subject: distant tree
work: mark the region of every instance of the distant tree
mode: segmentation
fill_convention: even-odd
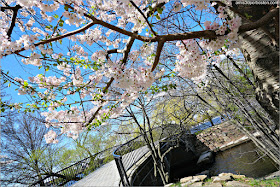
[[[1,185],[14,184],[22,184],[26,185],[38,180],[42,179],[43,176],[52,174],[59,168],[57,164],[57,154],[58,148],[56,148],[52,145],[48,145],[45,140],[44,136],[48,130],[41,120],[39,116],[30,114],[16,114],[7,113],[4,118],[1,119],[1,151],[2,161],[4,157],[8,160],[8,164],[2,165],[1,170]]]
[[[73,147],[74,155],[80,160],[87,157],[90,157],[94,158],[94,155],[108,148],[113,147],[118,143],[115,141],[111,141],[113,140],[112,136],[114,136],[114,134],[111,130],[111,125],[107,124],[108,125],[103,125],[96,128],[95,131],[88,131],[82,132],[78,138],[73,140]],[[108,156],[111,156],[111,151]]]
[[[145,97],[142,95],[126,108],[126,112],[117,120],[121,120],[126,125],[121,128],[126,130],[121,132],[124,134],[133,134],[133,135],[137,134],[141,135],[142,140],[148,148],[151,153],[151,156],[154,163],[155,169],[155,175],[159,175],[163,185],[169,182],[168,169],[166,163],[166,156],[170,151],[179,146],[179,141],[183,140],[181,135],[186,134],[186,127],[182,124],[174,124],[172,125],[168,119],[169,115],[163,115],[162,113],[158,113],[155,116],[156,103],[163,99],[161,95],[157,96]],[[163,151],[159,145],[159,141],[163,141],[169,145],[167,145],[168,149]],[[131,148],[130,151],[134,151]],[[130,128],[133,126],[135,128]],[[127,121],[127,123],[124,122]]]

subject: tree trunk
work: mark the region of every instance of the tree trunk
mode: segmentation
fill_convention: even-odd
[[[253,73],[255,79],[256,87],[256,98],[259,103],[269,115],[275,124],[276,128],[279,128],[279,40],[279,26],[278,22],[279,18],[279,14],[264,25],[260,28],[241,33],[239,33],[239,39],[241,50],[249,66]],[[240,12],[244,15],[249,15],[251,21],[255,22],[265,15],[270,9],[275,8],[271,5],[235,5],[234,7]],[[250,22],[245,19],[242,19],[243,24]]]

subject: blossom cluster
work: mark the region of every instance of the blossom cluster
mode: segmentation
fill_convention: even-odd
[[[139,69],[131,68],[130,69],[126,69],[123,71],[119,71],[121,70],[116,71],[114,75],[112,76],[116,79],[117,83],[116,86],[120,88],[124,88],[128,91],[132,91],[136,92],[144,90],[151,86],[154,81],[154,77],[153,73],[148,69],[142,68]]]
[[[207,63],[206,64],[206,59],[205,55],[201,55],[202,51],[200,50],[196,40],[186,40],[182,42],[182,43],[178,41],[176,44],[180,51],[180,54],[176,55],[178,60],[176,64],[175,71],[179,72],[179,75],[183,77],[192,78],[198,77],[202,76],[205,72]]]
[[[47,112],[43,112],[42,115],[45,116],[45,121],[49,122],[45,124],[48,126],[46,127],[50,127],[51,125],[55,127],[59,127],[61,129],[61,133],[63,134],[67,134],[67,136],[75,139],[77,138],[79,133],[85,129],[82,127],[83,117],[78,107],[70,107],[72,108],[68,111],[64,111],[62,110],[58,111],[51,109]],[[54,135],[55,131],[51,131],[53,132],[49,135],[49,139],[53,141],[54,141],[56,136]],[[53,123],[50,122],[55,122]]]
[[[41,100],[49,99],[48,112],[42,113],[46,121],[46,125],[61,128],[61,133],[73,138],[77,138],[79,133],[86,129],[84,125],[91,117],[97,113],[93,122],[100,122],[105,116],[118,117],[128,105],[138,97],[139,92],[144,91],[151,86],[156,79],[164,75],[164,68],[156,74],[150,71],[151,67],[154,62],[156,45],[152,42],[136,42],[130,51],[121,50],[123,54],[108,55],[107,51],[111,49],[119,49],[128,43],[126,31],[137,33],[142,36],[152,36],[144,16],[135,8],[129,0],[58,0],[53,2],[32,0],[7,0],[8,5],[17,4],[23,7],[18,12],[25,19],[16,19],[16,25],[22,34],[11,40],[7,34],[13,11],[0,12],[0,58],[4,56],[22,51],[27,51],[22,61],[23,64],[41,67],[45,65],[44,61],[48,60],[58,68],[52,68],[56,74],[61,74],[60,78],[53,76],[46,77],[43,73],[29,78],[30,85],[26,80],[18,78],[14,80],[20,84],[18,91],[18,95],[34,94],[35,85],[44,91],[36,93]],[[233,47],[237,42],[237,33],[242,20],[237,16],[230,20],[226,20],[225,7],[220,6],[217,10],[218,15],[215,21],[204,21],[204,30],[214,30],[218,36],[217,39],[199,41],[195,39],[180,41],[176,44],[180,52],[177,56],[176,66],[174,70],[178,72],[180,76],[191,78],[203,77],[210,58],[214,59],[213,53],[222,48],[227,40],[227,45]],[[184,8],[188,6],[196,11],[209,8],[210,0],[199,1],[193,0],[172,1],[173,11],[179,13]],[[85,98],[89,98],[94,107],[88,111],[75,106],[64,110],[60,108],[74,93],[79,93],[80,102],[83,103]],[[54,46],[52,40],[62,42],[54,38],[66,32],[70,44],[68,55],[64,54],[66,49],[59,51]],[[139,9],[147,11],[155,7],[156,3],[169,2],[169,0],[159,0],[152,4],[151,1],[133,0]],[[103,25],[96,25],[71,35],[77,29],[83,29],[89,21],[102,20]],[[57,143],[57,134],[51,130],[45,136],[47,143]],[[95,68],[89,69],[85,74],[81,68],[85,63],[97,64]],[[111,86],[114,93],[101,89],[107,86],[112,77],[115,81]],[[128,52],[127,62],[123,62],[124,55],[123,51]],[[108,101],[115,101],[115,107],[107,108],[112,103]],[[55,91],[64,89],[59,97]],[[39,15],[43,22],[36,20]],[[90,20],[91,15],[94,19]],[[48,40],[52,41],[44,43]]]
[[[66,77],[57,78],[56,76],[45,77],[44,75],[40,74],[36,75],[38,76],[33,77],[29,77],[30,82],[35,83],[40,87],[38,88],[43,88],[58,87],[61,83],[65,82],[66,78]]]

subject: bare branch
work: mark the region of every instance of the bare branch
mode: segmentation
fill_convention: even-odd
[[[139,12],[144,18],[148,25],[150,29],[155,36],[157,36],[156,32],[153,30],[152,26],[149,22],[146,16],[145,15],[136,4],[132,1],[130,1],[131,3]]]
[[[13,29],[15,26],[16,19],[17,15],[19,9],[22,8],[20,5],[16,5],[15,7],[0,7],[1,12],[2,11],[9,10],[7,9],[13,10],[13,15],[11,23],[8,32],[7,30],[7,34],[9,38],[10,39]]]

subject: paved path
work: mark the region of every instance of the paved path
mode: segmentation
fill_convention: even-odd
[[[91,187],[100,186],[108,186],[106,187],[115,186],[119,186],[120,181],[120,177],[118,172],[117,167],[114,160],[104,165],[90,174],[73,185],[72,184],[73,187],[88,186],[93,186]]]

